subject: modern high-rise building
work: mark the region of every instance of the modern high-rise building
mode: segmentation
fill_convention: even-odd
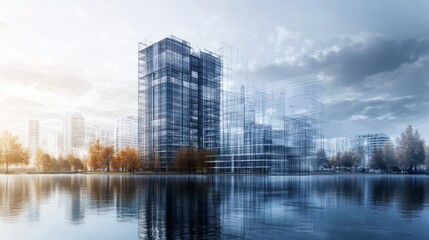
[[[67,155],[68,154],[72,154],[76,156],[81,156],[85,153],[84,144],[84,117],[82,113],[67,113],[63,121],[63,154]]]
[[[222,62],[220,56],[205,50],[194,50],[189,43],[175,37],[169,37],[153,44],[139,43],[138,63],[138,146],[140,157],[151,159],[155,157],[159,158],[161,168],[168,170],[177,150],[187,146],[195,146],[215,150],[219,148],[220,142],[220,116],[221,94]]]
[[[52,131],[48,133],[47,144],[46,151],[51,155],[56,157],[62,154],[63,150],[63,136],[62,132],[58,131]]]
[[[39,147],[40,141],[40,131],[39,120],[25,120],[22,127],[21,140],[23,146],[29,149],[31,156],[35,156],[35,154]]]
[[[307,173],[313,170],[316,151],[316,140],[320,140],[323,133],[322,77],[312,74],[277,82],[260,81],[253,83],[248,80],[249,63],[246,58],[227,45],[221,48],[222,56],[206,51],[195,51],[188,42],[174,37],[170,37],[153,44],[139,43],[138,59],[138,147],[140,158],[152,161],[159,159],[160,167],[165,170],[169,169],[177,151],[183,147],[192,146],[213,150],[209,162],[210,170],[214,172],[255,173],[281,174],[288,173]]]
[[[116,118],[114,121],[114,144],[115,152],[118,153],[122,148],[129,147],[137,148],[137,117],[135,116],[126,116],[128,117]]]

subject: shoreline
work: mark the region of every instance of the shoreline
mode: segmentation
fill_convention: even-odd
[[[137,176],[170,175],[175,175],[203,176],[220,176],[224,175],[229,176],[318,176],[341,175],[357,175],[380,176],[407,176],[414,175],[412,176],[421,175],[425,175],[429,176],[429,172],[413,173],[377,173],[355,172],[316,172],[308,173],[274,174],[245,173],[191,173],[169,172],[137,172],[133,173],[125,172],[77,172],[17,172],[11,171],[8,173],[1,171],[0,175],[133,175]]]

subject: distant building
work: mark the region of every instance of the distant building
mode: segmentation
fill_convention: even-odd
[[[128,146],[131,147],[137,148],[137,117],[135,116],[128,116],[126,117],[120,118],[116,118],[114,121],[114,144],[115,152],[117,153],[123,148]]]
[[[91,144],[95,143],[96,139],[96,138],[95,134],[96,130],[94,126],[86,126],[85,129],[84,144],[84,148],[87,152]]]
[[[22,127],[21,139],[22,145],[26,148],[28,148],[31,154],[31,156],[34,156],[37,151],[39,147],[40,141],[40,131],[39,120],[25,120]]]
[[[72,154],[76,156],[83,156],[84,152],[84,131],[85,133],[84,126],[84,117],[82,113],[67,113],[64,118],[63,125],[63,154],[67,155],[68,154]]]
[[[90,145],[94,144],[96,140],[99,140],[101,145],[107,146],[112,145],[112,141],[110,135],[111,130],[110,132],[108,129],[97,126],[90,126],[85,128],[85,136],[84,145],[85,153],[87,152],[90,146]]]
[[[52,131],[48,133],[47,143],[46,150],[50,155],[57,157],[63,153],[63,133],[59,131]]]
[[[318,145],[318,149],[322,147],[325,151],[327,157],[331,157],[336,155],[337,153],[342,152],[350,151],[352,148],[352,138],[348,137],[335,137],[337,138],[323,139]]]
[[[388,135],[381,133],[376,133],[374,134],[369,134],[359,135],[355,136],[352,140],[352,147],[353,151],[362,153],[363,154],[363,158],[361,160],[361,164],[359,164],[363,167],[368,167],[370,163],[370,158],[371,160],[373,150],[376,148],[381,148],[384,144],[386,142],[390,142],[390,139]]]
[[[104,128],[98,127],[95,132],[95,138],[101,141],[100,142],[100,143],[105,146],[109,146],[113,144],[112,138],[111,135],[111,130]]]

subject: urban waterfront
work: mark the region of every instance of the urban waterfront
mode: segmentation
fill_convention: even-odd
[[[0,175],[0,239],[207,239],[421,239],[429,239],[429,175],[361,175],[357,174],[294,176],[239,175],[63,175]]]

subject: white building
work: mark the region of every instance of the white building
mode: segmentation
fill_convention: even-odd
[[[52,131],[48,133],[47,144],[46,151],[51,155],[57,157],[63,153],[63,134],[59,131]]]
[[[336,137],[338,138],[323,139],[319,142],[315,144],[317,144],[317,149],[322,148],[324,149],[327,157],[331,157],[336,155],[339,152],[343,152],[350,151],[352,148],[352,139],[349,137]]]
[[[327,154],[327,156],[331,157],[336,155],[337,153],[342,152],[350,151],[352,147],[351,144],[351,138],[347,137],[339,137],[335,138],[327,139],[328,140],[326,146],[327,147],[325,150]]]
[[[358,152],[362,152],[364,155],[360,165],[363,167],[368,167],[369,165],[370,160],[372,156],[372,153],[375,148],[382,148],[385,142],[391,142],[389,136],[383,133],[373,133],[375,134],[370,134],[358,135],[353,138],[352,143],[352,147],[353,151]]]
[[[106,146],[114,144],[111,138],[111,130],[110,130],[106,128],[100,128],[100,127],[96,129],[95,134],[95,138],[98,139],[99,139],[101,144]]]
[[[119,152],[122,148],[124,148],[128,146],[137,148],[137,117],[135,116],[126,116],[128,117],[116,118],[114,121],[114,143],[115,153]]]
[[[67,113],[64,118],[63,125],[63,154],[67,155],[68,154],[72,154],[76,156],[83,156],[84,152],[85,152],[84,147],[84,117],[82,113]]]
[[[31,154],[31,156],[35,156],[36,153],[39,147],[40,141],[40,131],[39,120],[25,120],[23,123],[21,135],[21,142],[23,146],[23,147],[28,148]]]
[[[111,131],[107,128],[102,128],[98,126],[87,126],[85,130],[85,139],[84,143],[85,149],[87,152],[90,146],[90,145],[94,144],[96,140],[99,140],[101,145],[108,146],[113,144],[113,142],[110,135]]]

